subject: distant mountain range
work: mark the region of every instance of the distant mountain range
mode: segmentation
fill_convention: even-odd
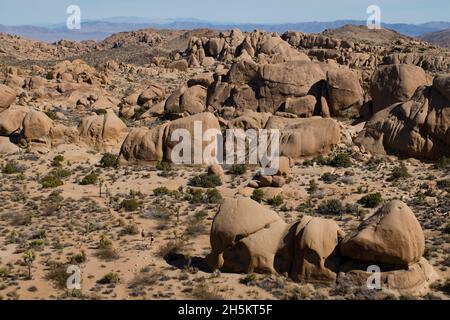
[[[54,42],[62,39],[69,40],[101,40],[115,33],[148,28],[185,30],[200,29],[204,28],[218,30],[227,30],[235,28],[239,28],[243,31],[250,31],[257,29],[282,33],[286,31],[299,31],[307,33],[319,33],[327,29],[332,29],[341,27],[348,24],[357,25],[365,25],[367,21],[357,20],[340,20],[328,22],[308,22],[275,24],[234,23],[230,22],[220,23],[205,21],[194,19],[173,19],[153,20],[136,17],[116,17],[107,19],[91,21],[82,21],[82,26],[81,30],[68,30],[64,24],[57,24],[44,27],[32,26],[6,26],[0,25],[0,32],[5,33],[13,34],[36,40]],[[394,30],[405,35],[420,37],[426,34],[441,31],[446,29],[450,29],[450,22],[427,22],[429,23],[417,24],[392,23],[383,24],[383,27]]]
[[[437,32],[428,33],[421,37],[421,38],[430,43],[431,43],[444,47],[450,48],[450,29],[445,29],[447,30],[435,31]]]

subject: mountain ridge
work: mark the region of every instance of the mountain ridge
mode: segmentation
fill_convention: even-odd
[[[191,18],[179,19],[163,19],[153,20],[144,18],[132,17],[116,17],[97,20],[85,20],[82,24],[82,30],[67,30],[64,23],[47,26],[10,26],[0,25],[0,32],[16,35],[35,40],[50,42],[54,42],[62,39],[79,41],[86,40],[102,40],[116,33],[149,28],[162,29],[187,30],[200,29],[206,28],[214,30],[227,30],[236,28],[245,31],[250,31],[258,29],[270,32],[300,31],[306,33],[319,33],[329,29],[338,28],[348,24],[357,25],[365,25],[367,21],[359,20],[340,20],[324,22],[319,21],[257,24],[259,23],[234,23],[205,21]],[[391,29],[405,35],[417,37],[447,29],[450,29],[450,22],[440,21],[432,21],[420,24],[390,23],[381,24],[384,28]]]

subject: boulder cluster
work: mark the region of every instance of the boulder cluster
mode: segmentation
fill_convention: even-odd
[[[220,269],[226,271],[242,273],[275,273],[287,276],[297,281],[333,283],[344,281],[361,286],[367,285],[369,277],[373,275],[368,267],[376,266],[381,270],[380,277],[382,286],[399,292],[403,294],[423,292],[437,276],[431,266],[423,256],[425,249],[425,241],[422,229],[411,209],[402,201],[393,201],[385,205],[350,234],[346,234],[335,221],[316,217],[305,216],[299,221],[288,224],[273,211],[262,206],[249,198],[226,198],[213,221],[210,238],[212,251],[205,259],[212,270]]]
[[[313,115],[340,116],[344,111],[353,107],[358,109],[364,101],[364,97],[358,74],[346,67],[333,63],[320,63],[314,62],[304,53],[295,49],[278,35],[256,31],[246,35],[234,30],[229,37],[202,39],[193,38],[186,53],[188,61],[197,60],[202,61],[207,57],[227,61],[230,65],[229,70],[225,69],[215,73],[214,77],[215,81],[207,87],[206,106],[210,106],[216,109],[223,107],[233,107],[237,110],[249,110],[274,113],[286,110],[301,117],[309,117]],[[204,101],[205,92],[199,96]]]
[[[395,154],[403,156],[435,160],[445,156],[450,156],[450,75],[436,76],[431,84],[423,70],[417,67],[406,65],[389,65],[380,67],[373,76],[372,86],[373,106],[374,115],[369,119],[364,128],[356,138],[355,143],[363,147],[368,151],[378,154]]]

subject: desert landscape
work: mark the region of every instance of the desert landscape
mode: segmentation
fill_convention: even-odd
[[[448,300],[450,289],[450,50],[388,29],[371,30],[363,26],[346,25],[317,34],[205,29],[187,30],[146,29],[117,33],[101,41],[74,41],[42,42],[0,33],[0,299],[151,299],[188,299],[211,300],[227,299],[284,300],[401,299]],[[177,165],[172,162],[170,134],[179,128],[193,132],[193,122],[201,122],[204,129],[280,129],[280,167],[274,176],[261,174],[258,165]],[[372,289],[367,286],[370,265],[380,269],[380,288]],[[80,288],[68,288],[69,265],[80,269]]]

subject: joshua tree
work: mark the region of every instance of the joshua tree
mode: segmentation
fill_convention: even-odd
[[[99,196],[101,199],[102,195],[102,189],[103,183],[103,181],[104,183],[103,178],[99,178]]]
[[[36,257],[34,252],[32,251],[34,250],[29,250],[24,253],[22,258],[23,258],[24,263],[27,265],[28,269],[28,279],[31,280],[32,278],[31,271],[32,265]]]

